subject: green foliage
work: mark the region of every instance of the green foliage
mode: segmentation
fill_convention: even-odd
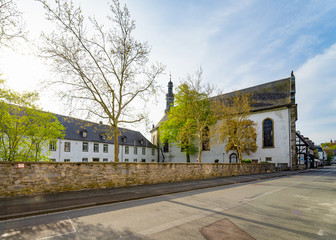
[[[336,143],[331,141],[332,142],[322,143],[321,145],[322,149],[327,153],[327,159],[328,161],[332,161],[334,156],[335,156],[336,144]]]
[[[196,77],[194,79],[189,76],[188,80],[183,83],[177,88],[177,92],[175,95],[175,106],[170,108],[166,121],[162,123],[159,129],[160,133],[160,140],[163,144],[167,142],[174,143],[184,151],[187,156],[195,154],[198,149],[198,160],[201,164],[202,143],[210,138],[207,129],[217,121],[210,107],[210,102],[209,98],[213,88],[208,85],[204,86],[201,84],[202,76],[202,69],[196,73]]]
[[[244,159],[243,158],[242,163],[252,163],[251,159]]]
[[[327,156],[327,161],[332,161],[333,159],[333,154],[328,153]]]
[[[0,81],[0,87],[0,160],[5,161],[33,161],[48,160],[47,156],[48,152],[42,151],[48,147],[49,141],[64,137],[64,128],[58,121],[54,115],[38,110],[34,103],[38,99],[38,95],[36,93],[30,92],[20,94],[5,87],[4,81]]]
[[[186,114],[186,108],[189,107],[185,104],[181,104],[171,108],[168,114],[168,119],[160,125],[160,141],[164,144],[167,142],[174,143],[184,151],[186,155],[192,155],[196,153],[197,149],[195,145],[196,134],[196,125],[193,119],[188,118],[188,114]],[[179,98],[179,92],[176,96]]]

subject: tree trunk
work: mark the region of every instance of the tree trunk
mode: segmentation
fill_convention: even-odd
[[[238,149],[237,149],[239,161],[239,163],[242,163],[242,155],[240,150]]]
[[[188,154],[186,154],[186,159],[187,163],[190,163],[190,155]]]
[[[114,127],[114,162],[119,162],[119,157],[118,159],[119,153],[119,147],[118,138],[119,136],[118,127],[116,124]]]
[[[198,162],[201,163],[202,162],[201,158],[202,152],[202,145],[203,145],[201,140],[200,139],[199,145],[198,158]]]

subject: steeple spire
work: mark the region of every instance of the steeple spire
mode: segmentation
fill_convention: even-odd
[[[171,80],[171,73],[170,75],[170,80],[168,84],[168,93],[166,95],[166,106],[165,113],[169,112],[170,108],[170,107],[174,105],[174,99],[173,88],[173,84]]]

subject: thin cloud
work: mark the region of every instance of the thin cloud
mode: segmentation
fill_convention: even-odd
[[[336,136],[336,113],[335,109],[336,97],[335,93],[336,85],[335,77],[336,75],[336,43],[322,53],[309,60],[305,63],[296,71],[297,87],[297,98],[299,113],[298,129],[303,128],[305,131],[308,137],[314,136],[316,142],[324,142],[331,138]]]

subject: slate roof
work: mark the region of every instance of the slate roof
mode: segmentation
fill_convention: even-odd
[[[114,144],[113,132],[113,128],[108,125],[96,123],[75,118],[59,115],[55,114],[60,123],[65,127],[65,135],[64,139],[72,140],[93,142],[106,143]],[[154,145],[142,135],[139,131],[135,131],[123,128],[119,128],[120,134],[118,139],[119,145],[127,145],[131,146],[144,147],[155,148],[155,145]],[[86,137],[82,136],[84,131],[86,131],[87,135]],[[105,134],[106,139],[102,138]]]
[[[287,106],[291,105],[290,93],[291,81],[291,77],[271,82],[244,89],[238,91],[238,93],[251,93],[253,101],[252,108],[252,112],[266,110],[275,108]],[[228,93],[213,97],[212,100],[224,99],[224,100],[235,96],[235,92]]]
[[[292,104],[290,99],[291,87],[291,78],[289,77],[259,85],[244,89],[238,91],[238,93],[251,93],[253,97],[252,112],[260,111],[282,107],[288,106]],[[234,97],[236,92],[231,92],[213,97],[212,96],[211,100],[220,100],[218,99],[225,100]],[[151,131],[151,132],[155,130],[159,127],[160,123],[165,121],[168,118],[166,112],[159,122]]]

